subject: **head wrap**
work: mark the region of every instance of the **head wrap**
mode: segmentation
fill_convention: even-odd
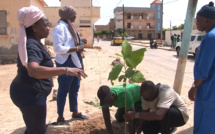
[[[211,2],[207,5],[205,5],[198,11],[197,15],[199,15],[207,18],[214,19],[215,19],[215,9],[214,4],[215,3]]]
[[[45,16],[41,10],[38,7],[32,6],[28,7],[24,7],[20,9],[19,10],[17,14],[18,19],[20,26],[19,30],[18,45],[19,58],[20,58],[22,65],[26,67],[27,66],[28,56],[27,58],[26,43],[26,33],[25,28],[27,28],[31,26],[40,19],[44,16]]]
[[[72,35],[75,42],[76,47],[79,43],[79,42],[76,30],[75,29],[74,25],[73,25],[71,20],[70,19],[75,16],[76,16],[76,11],[74,7],[70,6],[64,6],[63,8],[59,9],[59,16],[60,16],[62,20],[66,21],[69,27],[69,30],[71,34]]]
[[[59,10],[59,15],[62,20],[66,20],[71,18],[75,16],[76,16],[76,11],[74,7],[70,6],[65,6]]]

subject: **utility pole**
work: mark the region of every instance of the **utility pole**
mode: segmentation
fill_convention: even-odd
[[[163,32],[163,0],[162,0],[161,9],[161,46],[162,46]]]
[[[181,48],[179,55],[179,57],[177,67],[174,83],[174,86],[173,86],[176,92],[179,94],[181,93],[181,91],[184,75],[187,59],[189,45],[190,43],[191,31],[192,33],[194,19],[196,8],[198,1],[199,0],[189,0],[186,17],[184,29],[183,38]]]
[[[124,27],[124,3],[123,5],[123,41],[124,39],[125,30]]]
[[[172,36],[172,31],[171,20],[170,23],[170,36]]]

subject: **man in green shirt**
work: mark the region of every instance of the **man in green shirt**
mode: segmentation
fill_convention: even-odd
[[[111,123],[110,118],[110,114],[109,107],[113,106],[113,105],[118,108],[116,113],[115,116],[116,120],[119,122],[123,122],[124,120],[123,116],[125,113],[125,90],[123,86],[124,85],[116,85],[118,86],[110,87],[110,88],[107,86],[101,86],[98,91],[97,95],[100,100],[100,105],[102,106],[102,110],[106,128],[109,134],[113,134],[112,126]],[[126,95],[127,101],[126,99],[127,105],[127,111],[141,111],[141,103],[140,90],[140,86],[133,84],[127,84],[126,89]],[[133,120],[128,120],[129,124],[128,123],[129,127],[130,134],[134,134],[135,132],[135,121]]]

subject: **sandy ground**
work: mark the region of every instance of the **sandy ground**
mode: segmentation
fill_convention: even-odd
[[[97,91],[100,85],[106,85],[111,86],[111,83],[107,79],[112,66],[111,65],[112,61],[117,57],[109,53],[105,50],[101,49],[97,49],[86,49],[84,62],[85,66],[85,70],[88,75],[89,76],[81,81],[81,87],[79,93],[79,111],[89,116],[91,118],[87,121],[79,121],[71,119],[71,112],[69,112],[69,108],[68,99],[65,107],[64,114],[66,120],[71,126],[61,126],[55,127],[51,126],[47,129],[47,133],[52,134],[68,134],[72,133],[79,134],[105,134],[106,132],[104,123],[101,111],[101,109],[92,105],[87,104],[86,102],[93,103],[97,104]],[[16,76],[17,70],[16,64],[11,64],[7,65],[0,65],[0,112],[0,134],[22,134],[25,129],[25,125],[23,121],[21,113],[19,110],[12,102],[9,95],[9,90],[10,84],[14,77]],[[55,122],[57,117],[56,106],[56,101],[52,100],[52,93],[48,96],[47,103],[47,124],[50,123]],[[193,103],[187,100],[186,98],[185,102],[188,103],[188,107],[191,118],[188,124],[183,127],[177,129],[175,133],[180,134],[192,134],[192,120]],[[117,124],[114,120],[114,114],[117,109],[113,107],[111,110],[113,125],[116,133],[122,133],[123,128],[124,124]],[[155,75],[154,73],[150,73],[150,70],[141,70],[148,80],[152,78],[157,82],[161,79],[168,82],[168,79],[164,79]],[[57,89],[58,85],[57,81],[57,77],[54,77],[54,85],[53,89]],[[115,84],[121,84],[116,81]],[[184,98],[188,95],[186,93]]]

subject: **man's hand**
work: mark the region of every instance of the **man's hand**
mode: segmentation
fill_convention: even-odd
[[[189,90],[188,94],[188,98],[192,101],[195,101],[195,96],[197,92],[197,88],[193,88],[193,87]]]
[[[128,120],[132,120],[135,119],[135,112],[133,111],[128,111],[124,116],[124,118]]]

